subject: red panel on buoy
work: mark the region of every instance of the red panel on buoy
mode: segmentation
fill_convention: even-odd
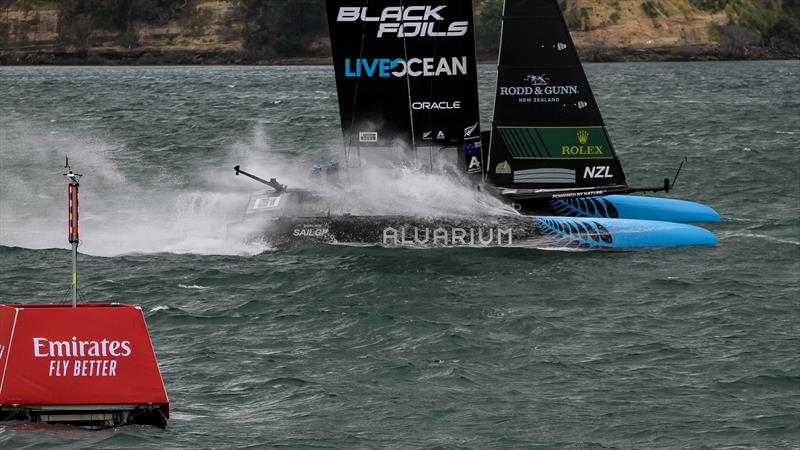
[[[0,305],[0,406],[101,405],[160,405],[164,415],[168,418],[168,399],[142,312],[138,307],[105,303],[80,305],[76,308],[66,305]]]

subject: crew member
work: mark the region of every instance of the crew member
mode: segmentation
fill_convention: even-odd
[[[321,177],[322,169],[320,165],[316,164],[314,164],[311,169],[310,179],[318,181],[322,178]]]
[[[332,185],[339,186],[340,182],[339,175],[339,164],[336,159],[332,159],[329,165],[326,170],[326,179],[328,183]]]

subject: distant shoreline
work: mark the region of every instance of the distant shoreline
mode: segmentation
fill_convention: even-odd
[[[228,50],[212,51],[170,50],[145,49],[139,50],[95,49],[96,50],[81,51],[0,50],[0,65],[6,66],[27,65],[106,65],[110,66],[145,65],[332,65],[332,59],[326,55],[266,58],[243,51]],[[739,49],[734,53],[722,51],[719,47],[700,45],[691,46],[635,48],[580,48],[579,52],[582,62],[670,62],[715,61],[780,60],[800,59],[800,54],[787,53],[768,47],[751,47]],[[480,64],[496,64],[496,58],[484,56],[478,59]]]

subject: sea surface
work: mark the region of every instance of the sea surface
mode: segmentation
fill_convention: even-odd
[[[335,448],[799,448],[800,437],[800,61],[771,62],[592,64],[585,67],[631,185],[658,184],[689,157],[672,196],[706,203],[721,212],[723,223],[706,226],[719,237],[719,247],[607,252],[576,252],[527,249],[460,249],[410,250],[317,245],[273,246],[266,242],[245,243],[228,238],[226,225],[241,216],[249,192],[261,187],[232,173],[237,163],[265,177],[304,172],[313,164],[341,157],[341,132],[331,67],[0,67],[0,302],[66,302],[71,269],[66,232],[64,157],[82,177],[80,287],[84,300],[133,303],[143,307],[170,399],[172,415],[167,430],[135,426],[103,431],[13,423],[0,426],[1,448],[220,448],[269,446]],[[494,68],[480,67],[484,127],[491,118]],[[422,191],[443,190],[433,182]]]

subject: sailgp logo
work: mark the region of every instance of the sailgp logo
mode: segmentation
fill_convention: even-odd
[[[551,85],[548,77],[544,74],[541,75],[529,74],[522,79],[530,84],[529,85],[505,86],[499,86],[499,96],[506,96],[517,97],[518,102],[523,103],[556,103],[561,102],[561,96],[570,95],[577,95],[580,93],[577,85]]]
[[[329,233],[329,229],[323,225],[315,224],[303,224],[302,227],[295,228],[292,233],[292,236],[297,237],[303,237],[322,238],[327,237]]]
[[[454,76],[467,74],[467,56],[462,57],[442,58],[414,58],[407,60],[401,58],[391,59],[386,58],[374,59],[367,59],[363,58],[355,59],[348,58],[344,60],[344,76],[350,78],[373,77],[402,77],[406,76],[415,77]]]
[[[446,20],[442,15],[446,5],[438,6],[394,6],[384,8],[379,15],[370,15],[369,7],[339,7],[337,22],[355,22],[359,21],[367,23],[371,22],[379,24],[377,34],[378,39],[386,36],[402,38],[423,37],[457,37],[464,36],[469,28],[469,21],[452,21],[445,29],[437,24]]]

